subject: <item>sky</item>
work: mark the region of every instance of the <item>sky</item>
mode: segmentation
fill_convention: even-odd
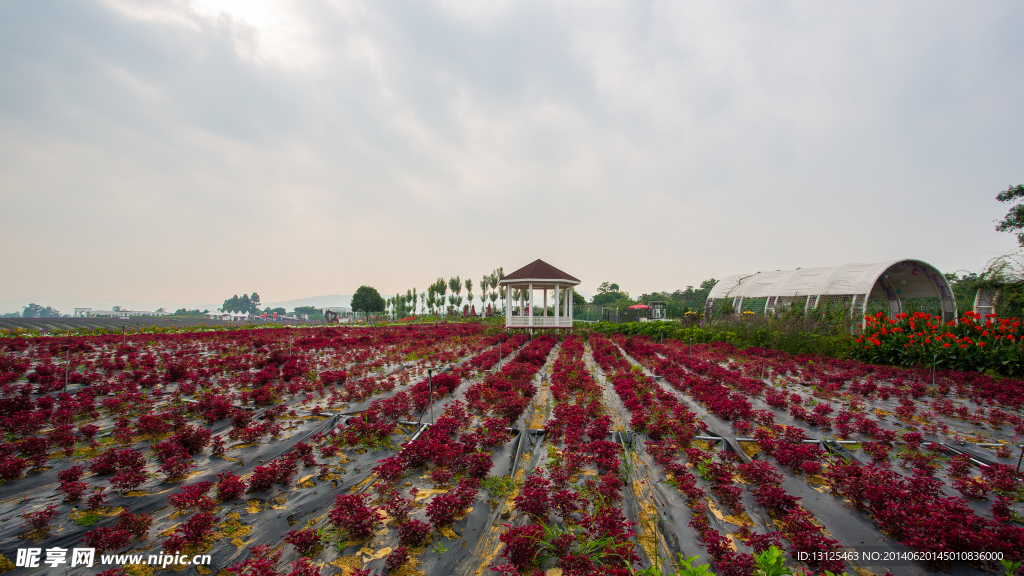
[[[135,0],[0,0],[0,273],[0,302],[124,298],[137,302],[213,302],[257,290],[265,302],[353,292],[364,283],[387,295],[456,275],[475,280],[501,266],[507,273],[539,258],[581,279],[584,292],[610,280],[632,294],[680,288],[737,273],[917,257],[945,271],[980,270],[991,257],[1014,250],[1015,238],[993,228],[1009,207],[994,200],[997,193],[1024,180],[1024,58],[1024,3],[1016,1],[654,2],[577,1],[391,1]]]

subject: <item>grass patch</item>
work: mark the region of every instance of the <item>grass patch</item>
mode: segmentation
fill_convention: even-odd
[[[507,496],[511,492],[514,487],[514,481],[507,475],[505,476],[488,476],[481,482],[481,487],[489,492],[488,502],[491,506],[495,506]]]
[[[99,521],[101,517],[98,513],[92,511],[88,511],[80,514],[73,518],[74,523],[80,526],[89,527],[95,525]]]

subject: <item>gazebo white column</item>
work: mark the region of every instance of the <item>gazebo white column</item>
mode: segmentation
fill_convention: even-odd
[[[529,291],[529,300],[528,304],[529,314],[529,326],[532,327],[533,325],[533,307],[534,309],[533,302],[533,283],[531,282],[528,289]]]
[[[559,326],[561,322],[560,319],[560,305],[559,307],[560,300],[559,287],[559,283],[556,282],[553,291],[553,295],[555,306],[554,313],[555,321],[555,325]]]

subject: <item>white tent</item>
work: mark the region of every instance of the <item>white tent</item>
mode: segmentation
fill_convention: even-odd
[[[783,306],[801,306],[808,311],[826,304],[833,305],[840,304],[849,308],[851,314],[863,317],[871,300],[885,300],[891,315],[903,312],[903,300],[918,298],[938,298],[944,322],[955,321],[957,314],[956,303],[948,282],[938,269],[920,260],[893,260],[874,264],[854,264],[825,268],[816,268],[734,275],[719,281],[710,292],[706,306],[708,313],[719,300],[730,300],[735,313],[752,312],[770,313]]]

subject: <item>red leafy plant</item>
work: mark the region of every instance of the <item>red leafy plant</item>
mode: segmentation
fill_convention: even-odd
[[[133,533],[126,529],[114,527],[105,526],[87,532],[82,539],[88,547],[95,548],[98,552],[118,550],[128,545]]]
[[[77,465],[68,469],[57,472],[57,478],[61,483],[59,490],[65,494],[65,502],[74,502],[79,501],[88,488],[87,483],[79,481],[84,473],[84,466]]]
[[[176,528],[175,533],[164,540],[163,549],[172,552],[181,552],[190,547],[199,545],[209,536],[213,534],[213,526],[216,520],[213,514],[209,512],[198,512],[187,521]]]
[[[315,552],[316,548],[323,544],[323,539],[319,533],[308,527],[298,530],[292,530],[286,533],[284,541],[295,546],[299,553],[305,556],[309,556]]]
[[[21,516],[25,523],[21,526],[30,528],[29,532],[22,535],[22,537],[29,538],[43,537],[49,534],[52,520],[58,515],[57,509],[57,505],[50,505],[42,509],[23,513]]]
[[[340,494],[335,497],[335,504],[329,515],[330,522],[342,531],[352,540],[362,540],[372,536],[373,530],[383,521],[383,515],[379,508],[367,505],[369,496],[365,494]]]
[[[141,513],[135,514],[126,510],[119,515],[115,528],[126,531],[140,539],[146,539],[150,528],[153,522],[152,515]]]
[[[415,519],[411,519],[398,526],[399,535],[399,539],[402,546],[413,548],[424,545],[430,540],[431,527],[428,523]]]
[[[219,501],[226,502],[240,497],[245,493],[246,485],[244,480],[228,471],[218,474],[219,481],[216,485],[216,496]]]
[[[470,478],[463,478],[451,492],[434,496],[426,507],[426,514],[434,527],[439,529],[450,524],[469,507],[476,495],[479,480]]]
[[[205,511],[211,510],[215,507],[215,503],[207,494],[214,483],[209,481],[204,481],[189,485],[181,488],[181,492],[172,495],[168,497],[168,502],[179,511],[183,511],[195,507]]]
[[[408,551],[406,547],[400,546],[392,551],[385,559],[385,568],[387,572],[395,571],[408,561]]]

